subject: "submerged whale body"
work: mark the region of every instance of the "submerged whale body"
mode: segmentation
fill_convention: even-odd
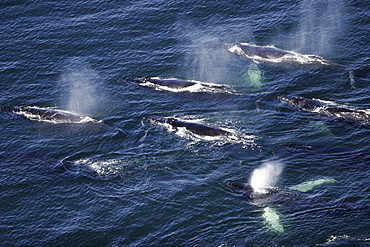
[[[235,43],[231,44],[219,43],[210,44],[211,47],[218,48],[222,48],[228,50],[228,51],[241,57],[253,60],[256,63],[272,63],[279,64],[277,63],[292,64],[320,65],[328,65],[340,67],[345,67],[343,66],[326,60],[321,57],[316,55],[304,54],[297,53],[297,52],[280,49],[273,46],[259,46],[254,44],[246,43]]]
[[[175,79],[163,79],[157,78],[146,77],[142,78],[132,78],[124,79],[123,81],[134,83],[143,86],[156,88],[154,89],[159,90],[178,92],[197,92],[220,93],[229,93],[229,92],[224,85],[194,81],[181,80]]]
[[[322,203],[329,202],[334,199],[328,197],[310,196],[300,192],[292,190],[284,189],[276,187],[267,187],[261,192],[254,191],[254,189],[249,185],[245,183],[233,182],[229,182],[225,184],[232,192],[240,194],[247,197],[254,204],[262,207],[272,205],[284,205],[288,206],[297,203],[301,204]]]
[[[171,88],[175,88],[177,89],[184,88],[196,85],[197,83],[195,82],[182,80],[170,79],[157,79],[146,77],[148,78],[140,78],[126,79],[126,81],[133,82],[141,85],[150,83],[155,85],[168,87]]]
[[[156,125],[168,125],[175,129],[181,128],[185,128],[185,129],[193,134],[200,136],[205,136],[216,137],[220,136],[231,137],[236,137],[236,135],[235,134],[217,127],[210,126],[198,123],[182,121],[175,118],[169,117],[151,116],[147,116],[149,117],[145,117],[151,124]]]
[[[11,112],[16,114],[21,115],[31,120],[48,122],[55,123],[79,123],[94,122],[98,122],[98,121],[86,116],[81,116],[74,113],[68,111],[51,109],[26,106],[0,106],[0,110],[8,112]]]
[[[316,113],[329,117],[338,118],[358,123],[364,125],[370,125],[370,112],[364,110],[360,110],[352,109],[348,107],[339,105],[333,102],[325,101],[317,99],[307,99],[302,97],[296,96],[279,96],[278,98],[282,101],[290,104],[304,111]]]

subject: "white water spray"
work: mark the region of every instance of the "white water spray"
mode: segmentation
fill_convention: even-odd
[[[250,184],[255,192],[261,193],[265,193],[264,192],[267,187],[271,187],[275,185],[278,180],[281,173],[283,169],[283,164],[279,162],[273,161],[275,162],[267,162],[263,163],[260,167],[254,170],[251,176],[250,180]]]
[[[332,53],[331,49],[334,45],[336,37],[337,36],[342,34],[342,22],[343,18],[342,16],[343,0],[330,0],[326,1],[316,0],[303,0],[300,5],[300,13],[301,19],[299,25],[298,31],[294,40],[296,43],[295,48],[305,53],[326,54]]]
[[[219,37],[222,30],[207,30],[199,28],[198,24],[180,21],[177,24],[177,28],[180,36],[186,38],[190,45],[191,46],[186,47],[185,60],[184,66],[181,70],[186,72],[184,76],[189,79],[200,80],[198,81],[207,82],[226,84],[230,79],[227,68],[231,58],[226,55],[222,56],[219,52],[226,52],[222,49],[216,51],[207,44],[220,42]]]
[[[214,42],[214,39],[208,37],[198,38],[199,39],[192,40],[193,44],[193,49],[188,52],[187,58],[190,68],[189,72],[192,74],[186,75],[190,78],[196,78],[201,81],[207,82],[220,83],[224,83],[227,79],[227,73],[226,69],[230,60],[230,58],[226,56],[221,56],[215,52],[214,53],[210,52],[210,48],[205,45],[210,42]]]
[[[67,110],[77,113],[86,114],[90,114],[96,106],[97,102],[97,98],[96,85],[99,78],[97,74],[89,65],[83,64],[72,64],[62,75],[61,80],[68,93],[68,97],[64,100],[63,100]]]

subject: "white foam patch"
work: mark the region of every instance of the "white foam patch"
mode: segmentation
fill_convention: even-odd
[[[317,246],[369,246],[370,242],[370,237],[361,238],[353,237],[352,237],[348,235],[338,235],[340,236],[331,235],[327,240],[326,238],[326,243],[322,244],[317,244]]]
[[[80,122],[77,123],[81,123],[96,122],[101,122],[103,121],[98,121],[90,117],[86,116],[82,118]]]
[[[207,91],[203,88],[205,87],[199,83],[197,83],[195,84],[187,87],[181,88],[173,88],[164,86],[156,85],[154,84],[156,88],[156,90],[164,91],[177,92],[198,92]]]
[[[315,98],[311,99],[328,105],[333,106],[340,107],[338,106],[343,107],[344,107],[348,108],[349,107],[345,105],[341,105],[335,102],[331,101],[325,100]]]
[[[235,53],[239,55],[246,55],[242,49],[237,45],[232,45],[234,46],[231,46],[228,50],[233,53]]]
[[[324,106],[319,106],[321,107],[316,107],[311,111],[314,113],[320,113],[326,109],[328,107]]]
[[[280,58],[281,61],[279,62],[291,62],[301,64],[316,64],[329,65],[329,63],[321,57],[315,55],[303,54],[298,53],[293,51],[287,51],[291,53],[292,54],[288,54]]]
[[[100,176],[113,175],[121,174],[123,170],[122,161],[115,159],[96,161],[86,158],[88,159],[82,159],[75,161],[76,166],[77,165],[82,165],[86,166],[90,169],[95,172]]]
[[[323,109],[327,107],[339,107],[344,108],[355,111],[354,113],[359,112],[357,113],[361,113],[370,114],[370,109],[356,109],[356,107],[351,106],[344,104],[340,104],[332,101],[324,100],[315,98],[311,99],[325,104],[327,106],[320,108]],[[337,117],[341,117],[340,113]]]
[[[370,109],[362,109],[357,111],[364,112],[365,114],[369,114],[370,116]]]
[[[40,115],[32,114],[28,113],[30,112],[18,111],[20,112],[13,112],[15,113],[23,116],[31,120],[40,121],[51,122],[53,121],[46,120],[42,120]]]

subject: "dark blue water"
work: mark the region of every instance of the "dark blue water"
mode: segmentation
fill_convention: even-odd
[[[2,246],[314,246],[318,244],[368,244],[370,224],[370,193],[369,180],[370,128],[301,111],[279,101],[275,95],[287,94],[332,101],[361,109],[369,109],[370,72],[366,66],[370,64],[370,4],[365,1],[208,1],[17,1],[5,0],[0,3],[0,76],[0,105],[20,105],[57,108],[76,112],[103,121],[99,124],[56,124],[30,120],[14,114],[1,112],[0,167],[1,171],[0,242]],[[289,206],[272,206],[279,216],[283,232],[275,232],[262,216],[265,209],[232,192],[224,184],[229,181],[248,182],[254,169],[269,161],[281,163],[285,167],[276,185],[286,187],[322,178],[329,178],[336,181],[320,185],[310,193],[336,199],[332,204],[297,204]],[[262,64],[255,64],[207,46],[209,42],[247,42],[317,55],[349,68],[336,69]],[[185,138],[148,123],[142,118],[149,115],[171,116],[186,119],[202,119],[203,123],[230,129],[256,137],[253,145],[242,143],[223,143]],[[120,82],[122,78],[148,76],[171,77],[224,84],[245,95],[164,92]],[[287,142],[316,146],[315,151],[286,147]],[[354,69],[355,85],[349,78],[348,69]]]

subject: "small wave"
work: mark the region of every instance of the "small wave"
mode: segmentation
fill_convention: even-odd
[[[98,161],[90,159],[91,158],[87,158],[85,159],[81,159],[74,162],[75,165],[82,165],[87,167],[92,171],[96,172],[99,176],[104,176],[121,174],[124,170],[124,166],[122,166],[122,161],[120,160],[115,159],[105,160],[98,160]]]
[[[117,177],[134,178],[138,174],[137,165],[140,163],[134,159],[122,157],[123,158],[113,158],[105,159],[102,157],[88,157],[74,160],[67,159],[62,161],[63,166],[69,171],[77,175],[87,176],[95,179],[97,178],[107,179]]]

